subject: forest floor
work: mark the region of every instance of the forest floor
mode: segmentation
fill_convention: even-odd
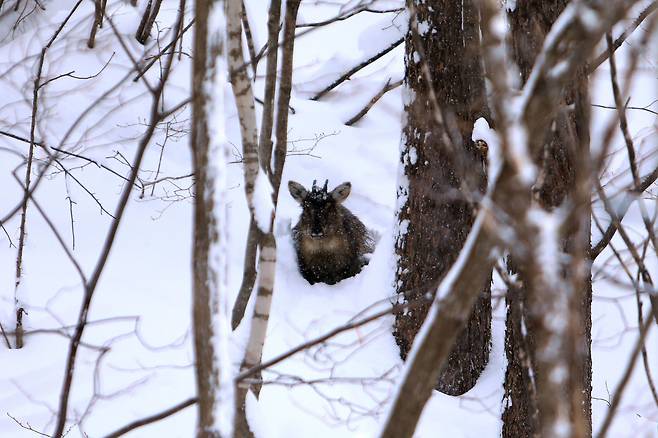
[[[406,16],[396,13],[362,13],[310,32],[296,41],[294,81],[289,129],[290,151],[284,171],[276,222],[277,268],[273,305],[264,352],[266,360],[352,320],[385,308],[394,300],[393,234],[402,114],[402,87],[389,92],[353,128],[345,125],[388,81],[395,82],[404,76],[403,45],[396,48],[317,102],[308,99],[345,71],[404,36]],[[68,434],[98,438],[127,423],[171,406],[195,394],[191,329],[192,179],[187,177],[160,182],[133,193],[107,265],[96,291],[75,372],[70,414],[80,422]],[[50,170],[35,196],[88,274],[94,266],[112,218],[104,209],[113,213],[127,173],[148,114],[150,98],[142,82],[124,78],[133,65],[108,24],[99,30],[95,49],[86,46],[93,15],[93,2],[84,2],[47,54],[43,77],[51,78],[73,70],[81,79],[62,77],[42,88],[36,138],[51,146],[62,147],[106,167],[67,155],[62,161],[81,184],[61,171]],[[248,399],[248,416],[259,438],[373,437],[381,425],[403,365],[391,332],[393,316],[386,316],[285,360],[263,374],[265,381],[259,400]],[[71,327],[76,322],[82,295],[82,282],[43,218],[32,205],[28,211],[23,281],[18,293],[28,304],[26,347],[19,350],[0,349],[0,437],[25,437],[52,430],[57,407]],[[350,180],[353,190],[345,205],[380,237],[369,265],[358,275],[334,285],[309,285],[299,273],[289,231],[301,211],[284,186],[291,179],[310,187],[313,180],[329,180],[329,188]],[[45,11],[36,12],[12,29],[18,13],[0,13],[0,129],[29,139],[33,81],[37,56],[74,4],[72,0],[44,1]],[[505,359],[503,348],[505,304],[498,278],[491,289],[495,298],[490,361],[475,387],[460,398],[434,393],[424,411],[416,437],[495,437],[500,435]],[[597,430],[637,337],[636,301],[633,292],[614,281],[623,273],[609,271],[607,251],[594,264],[593,341],[593,422]],[[159,127],[139,173],[144,182],[191,173],[189,141],[190,108],[185,108]],[[616,437],[658,437],[658,410],[648,390],[644,368],[638,363],[609,436]],[[248,223],[240,163],[229,164],[230,244],[230,293],[233,298],[239,288]],[[21,201],[22,193],[11,172],[24,179],[28,144],[0,134],[0,216]],[[0,323],[12,330],[15,271],[20,215],[3,224],[9,236],[0,231]],[[643,171],[656,166],[658,138],[654,113],[629,110],[630,128],[640,152]],[[177,57],[164,100],[169,108],[189,96],[192,42],[192,30],[185,37],[180,61]],[[131,437],[192,437],[197,415],[194,407],[132,433]],[[126,2],[109,0],[107,9],[132,55],[140,58],[146,49],[133,38],[141,13]],[[655,59],[642,58],[642,67],[629,93],[633,107],[653,105],[658,94]],[[257,49],[266,41],[267,1],[246,1]],[[592,76],[592,103],[614,107],[606,63]],[[298,24],[334,17],[341,5],[311,1],[302,5]],[[611,157],[605,177],[610,194],[628,181],[622,155]],[[230,99],[226,106],[228,138],[239,160],[240,142],[236,112]],[[158,19],[166,43],[169,24],[175,20],[178,2],[165,0]],[[592,138],[600,136],[613,111],[593,107]],[[233,358],[236,363],[245,340],[245,323],[235,332]],[[624,221],[630,229],[643,227],[634,207]],[[650,358],[658,355],[656,330],[646,339]],[[402,1],[376,2],[378,10],[403,6]],[[632,40],[617,53],[621,72]],[[93,101],[117,83],[117,90],[99,104]],[[159,73],[158,63],[145,77],[155,84]],[[67,131],[81,114],[85,116],[62,144]],[[260,76],[256,82],[256,96],[263,96]],[[658,376],[658,361],[651,360],[653,374]],[[37,150],[37,171],[45,155]],[[606,221],[598,202],[594,211]],[[619,135],[615,148],[624,151]]]

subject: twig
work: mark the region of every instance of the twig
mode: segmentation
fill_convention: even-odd
[[[51,46],[82,2],[82,0],[78,0],[47,43],[42,49],[38,63],[36,76],[34,80],[30,133],[30,143],[27,161],[25,180],[25,192],[23,197],[18,250],[16,263],[15,290],[14,299],[16,307],[17,316],[22,315],[23,311],[22,304],[17,295],[22,277],[22,272],[23,252],[25,241],[28,200],[31,195],[30,191],[31,175],[35,144],[35,133],[37,120],[38,104],[38,95],[43,67],[47,51]],[[20,317],[17,317],[16,340],[16,348],[22,348],[23,344],[21,322]]]
[[[608,46],[610,70],[611,82],[616,108],[619,116],[619,122],[626,146],[629,159],[630,169],[634,184],[634,190],[638,190],[640,186],[640,181],[635,156],[635,152],[632,139],[628,128],[628,124],[620,90],[617,80],[617,71],[613,47],[612,36],[609,31],[606,35],[606,39]]]
[[[24,424],[7,412],[6,415],[22,428],[42,436],[49,437],[51,436],[47,434],[35,429],[28,423],[27,422]]]
[[[110,26],[118,41],[123,50],[126,55],[130,60],[135,70],[139,70],[139,64],[135,58],[132,52],[127,45],[121,33],[119,32],[110,16],[106,16],[106,17],[110,24]],[[156,90],[150,84],[146,77],[142,76],[141,79],[144,84],[148,90],[152,95],[156,95]],[[176,31],[174,35],[177,35]]]
[[[389,79],[381,90],[367,103],[365,107],[361,110],[354,116],[344,123],[346,124],[344,125],[351,126],[357,122],[374,106],[376,102],[388,92],[398,87],[403,84],[403,78],[393,83],[390,82],[390,77]]]
[[[649,271],[643,261],[640,257],[630,237],[621,223],[621,221],[599,183],[597,181],[596,188],[598,194],[604,205],[604,208],[619,232],[621,237],[631,254],[642,275],[642,279],[645,285],[649,284],[653,291],[653,282]],[[657,324],[658,324],[658,296],[654,294],[649,294],[649,299],[651,303],[651,312]]]
[[[141,419],[128,424],[105,436],[105,438],[116,438],[138,428],[158,421],[168,417],[198,402],[198,397],[192,397],[163,411]]]
[[[51,230],[55,236],[58,242],[65,252],[67,256],[70,260],[78,272],[80,276],[83,283],[86,283],[86,278],[81,267],[75,258],[66,245],[61,235],[52,222],[46,214],[44,210],[40,207],[39,203],[30,195],[32,202]],[[14,177],[18,183],[22,186],[20,180],[14,174]]]
[[[355,73],[379,59],[397,47],[404,42],[404,38],[400,38],[389,46],[366,60],[362,62],[343,74],[323,90],[319,92],[310,99],[312,100],[318,100],[346,80],[347,80]]]
[[[383,10],[371,9],[366,6],[361,6],[352,10],[332,18],[318,22],[304,23],[295,25],[297,28],[312,27],[319,27],[327,25],[335,22],[342,21],[346,20],[362,12],[375,13],[375,14],[398,13],[404,11],[404,8],[399,8],[389,9]]]
[[[113,58],[116,53],[114,51],[108,60],[98,72],[88,76],[78,76],[74,75],[75,70],[56,76],[48,80],[41,84],[40,83],[40,88],[42,88],[46,85],[54,81],[63,77],[68,77],[79,80],[86,80],[90,79],[95,78],[101,74],[107,67]]]
[[[1,332],[6,344],[7,348],[10,349],[11,349],[11,344],[8,338],[5,330],[1,322],[0,323],[0,332]]]
[[[642,179],[639,187],[639,191],[632,191],[631,193],[627,193],[621,203],[621,208],[618,208],[618,213],[617,213],[619,220],[623,219],[633,199],[641,193],[648,189],[658,178],[658,166],[653,171]],[[595,260],[598,256],[606,247],[614,236],[617,231],[617,225],[613,220],[609,225],[598,242],[594,245],[592,247],[589,253],[590,255],[590,260]]]
[[[300,344],[296,347],[256,366],[244,371],[237,375],[235,380],[238,383],[294,355],[311,347],[319,344],[342,333],[365,325],[387,315],[413,309],[427,304],[430,299],[420,295],[419,299],[400,304],[395,304],[390,307],[359,320],[349,322],[330,331],[320,336]]]
[[[125,181],[129,181],[126,177],[120,174],[109,167],[83,155],[78,154],[67,151],[61,148],[54,147],[52,146],[48,147],[41,142],[35,141],[35,144],[43,147],[48,154],[47,147],[55,151],[63,154],[69,156],[81,159],[89,163],[95,164],[98,168],[102,168],[122,179]],[[0,135],[4,135],[15,139],[24,142],[29,143],[29,139],[24,138],[6,131],[0,130]],[[63,168],[63,166],[53,158],[53,160]],[[140,188],[138,185],[134,185],[138,188]]]
[[[642,11],[629,27],[625,29],[623,33],[615,40],[612,46],[614,53],[625,41],[640,25],[648,16],[658,8],[658,1],[654,1]],[[607,60],[610,54],[610,51],[606,49],[588,64],[588,74],[593,73],[601,64]]]
[[[133,80],[133,82],[137,82],[158,60],[162,56],[172,47],[175,45],[175,41],[165,46],[158,54],[153,56],[151,60],[142,68],[137,70],[138,73]],[[179,34],[182,39],[183,34],[189,30],[193,25],[195,23],[195,19],[192,19],[182,30]]]
[[[645,107],[627,106],[623,107],[627,110],[640,110],[648,112],[655,115],[658,115],[658,112],[647,108],[657,102],[655,101]],[[616,106],[610,106],[598,104],[591,104],[591,106],[599,108],[616,110]]]
[[[657,407],[658,407],[658,393],[654,382],[652,376],[645,343],[643,343],[641,351],[642,355],[643,364],[649,388]],[[635,291],[636,302],[638,313],[637,312],[638,322],[638,326],[641,327],[644,325],[642,308],[644,307],[640,295],[640,290],[636,286]],[[638,283],[641,277],[641,273],[638,267],[636,283]],[[646,255],[647,246],[646,244],[642,255]]]
[[[42,147],[51,160],[55,162],[62,170],[66,176],[70,177],[97,203],[101,210],[103,212],[114,218],[111,212],[106,209],[95,195],[64,166],[62,162],[53,155],[43,143],[34,140],[33,144]],[[125,180],[127,179],[110,168],[84,156],[72,153],[56,147],[50,147],[56,151],[71,156],[82,159],[90,163],[96,164],[99,168],[103,168]],[[30,140],[22,138],[22,137],[0,130],[0,134],[22,141],[26,143],[30,143]],[[29,195],[31,198],[33,190],[29,190]]]
[[[625,110],[625,106],[622,103],[622,98],[617,79],[617,73],[616,64],[612,47],[612,38],[610,33],[606,34],[610,55],[609,59],[611,68],[610,69],[613,94],[619,118],[619,123],[626,146],[631,173],[635,192],[639,192],[641,183],[637,166],[635,149],[632,137],[628,128],[628,123]],[[650,220],[642,199],[639,197],[638,202],[642,218],[650,240],[654,246],[654,250],[658,250],[658,244],[655,233],[653,224]]]
[[[66,199],[69,201],[70,218],[71,222],[71,226],[72,246],[72,250],[75,250],[75,236],[74,223],[73,208],[73,204],[77,204],[73,201],[69,195]]]
[[[1,221],[0,224],[0,229],[1,227],[7,237],[9,242],[9,248],[13,248],[12,247],[16,248],[10,236],[3,223]]]
[[[63,433],[67,418],[68,404],[73,378],[78,348],[85,329],[93,295],[114,243],[117,232],[126,207],[142,161],[147,147],[155,131],[157,123],[162,118],[158,109],[159,103],[173,63],[174,53],[171,52],[168,57],[158,87],[154,90],[151,108],[150,121],[147,129],[139,143],[129,179],[129,183],[125,187],[121,195],[114,220],[106,236],[104,245],[91,277],[85,284],[83,301],[78,318],[78,322],[70,343],[61,393],[54,437],[60,438]],[[179,35],[176,30],[172,39],[175,43]],[[182,19],[179,13],[178,20]],[[175,30],[179,28],[177,23]],[[107,17],[111,25],[111,20]]]
[[[97,107],[98,103],[106,99],[116,91],[120,86],[124,85],[126,79],[132,75],[133,71],[132,70],[128,72],[100,96],[93,101],[82,111],[76,119],[69,127],[59,144],[60,148],[66,143],[75,130],[86,117],[93,112],[92,110]],[[34,193],[40,184],[47,170],[50,166],[57,158],[57,154],[48,153],[48,159],[42,167],[42,169],[30,189],[30,194]],[[0,222],[7,222],[20,211],[22,202],[16,205],[0,219]],[[41,144],[42,147],[48,152],[47,146]]]
[[[165,147],[169,137],[169,132],[170,126],[168,122],[166,126],[165,137],[163,143],[161,146],[156,173],[154,179],[157,180],[159,176],[161,167],[162,160],[164,153]],[[154,196],[154,193],[156,185],[154,184],[153,183],[151,192],[151,196]]]
[[[620,381],[614,393],[610,406],[600,430],[596,436],[599,438],[605,438],[606,435],[618,408],[625,389],[629,381],[634,369],[646,337],[652,325],[651,320],[651,315],[650,313],[644,317],[645,322],[640,328],[640,332],[636,343]]]

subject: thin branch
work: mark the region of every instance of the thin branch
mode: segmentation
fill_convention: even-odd
[[[654,289],[653,281],[649,272],[649,271],[644,263],[630,237],[623,226],[619,217],[616,213],[610,201],[604,192],[600,184],[597,181],[596,188],[598,194],[604,205],[605,210],[610,217],[616,228],[619,232],[621,237],[631,254],[642,275],[642,279],[645,285],[649,285],[652,290]],[[658,295],[651,293],[649,295],[649,299],[651,303],[651,311],[656,322],[658,325]]]
[[[179,412],[186,408],[195,404],[199,401],[197,397],[192,397],[163,411],[130,423],[105,436],[105,438],[117,438],[123,435],[143,426],[148,425],[166,418]]]
[[[658,8],[658,1],[654,1],[642,11],[629,27],[625,29],[623,33],[615,40],[612,46],[614,53],[640,25],[646,18]],[[606,49],[588,64],[588,74],[593,73],[601,64],[607,60],[610,54],[610,51]]]
[[[12,347],[5,330],[1,322],[0,323],[0,331],[2,335],[8,349],[11,349]]]
[[[53,233],[56,239],[65,252],[67,256],[74,266],[78,273],[83,283],[86,283],[86,278],[83,271],[81,267],[67,246],[58,230],[57,230],[55,226],[36,200],[31,194],[30,199],[46,223]],[[19,185],[25,189],[22,185],[19,179],[14,174],[14,178],[15,178]]]
[[[22,348],[23,344],[22,333],[22,320],[21,316],[24,311],[18,295],[18,291],[22,278],[22,271],[23,253],[25,241],[28,200],[31,195],[30,191],[31,175],[35,145],[35,134],[37,119],[39,92],[41,79],[46,53],[68,22],[83,0],[79,0],[71,9],[68,14],[56,30],[53,35],[47,43],[42,49],[37,66],[36,76],[34,80],[33,89],[32,108],[30,130],[30,142],[25,177],[25,190],[22,202],[19,241],[16,263],[15,288],[14,298],[17,316],[16,329],[16,348]]]
[[[313,96],[310,100],[319,100],[324,96],[343,82],[349,79],[353,75],[359,71],[382,57],[400,45],[404,42],[404,38],[400,38],[389,46],[371,57],[352,68],[343,74],[328,86]]]
[[[643,343],[641,351],[642,355],[643,364],[648,385],[656,405],[658,408],[658,393],[652,375],[645,343]],[[640,289],[636,287],[635,290],[635,295],[637,308],[638,326],[641,327],[644,325],[643,316],[643,304],[640,295]],[[639,283],[641,276],[641,272],[638,267],[636,283]],[[646,251],[648,244],[645,247],[644,255],[646,255]]]
[[[158,87],[154,90],[149,124],[139,143],[129,179],[129,183],[125,186],[121,195],[114,220],[106,236],[104,245],[91,277],[85,285],[85,290],[76,328],[70,342],[63,383],[60,395],[60,400],[54,437],[58,438],[62,437],[67,419],[68,404],[73,378],[78,348],[85,329],[93,295],[101,275],[105,267],[124,213],[144,155],[157,126],[157,122],[161,120],[161,115],[158,109],[165,85],[170,74],[174,56],[173,51],[168,57]],[[177,40],[179,32],[174,32],[173,41]],[[107,17],[111,25],[112,21]],[[177,23],[175,29],[179,28]]]
[[[655,101],[644,107],[629,106],[625,106],[626,111],[627,110],[639,110],[648,112],[655,115],[658,115],[658,112],[647,108],[657,102]],[[597,104],[591,104],[591,106],[599,108],[616,110],[616,106],[612,106]]]
[[[617,209],[617,215],[619,220],[622,220],[635,197],[649,188],[658,178],[658,166],[652,172],[644,177],[641,181],[638,191],[632,191],[626,194],[620,204],[620,208]],[[613,221],[611,221],[599,241],[594,245],[592,247],[589,253],[590,255],[590,260],[594,261],[607,246],[617,231],[617,224]]]
[[[634,190],[638,190],[640,186],[640,180],[638,172],[634,146],[629,130],[624,106],[617,78],[617,70],[613,47],[612,36],[609,31],[606,35],[606,39],[608,46],[610,70],[611,82],[616,108],[619,116],[619,120],[620,128],[622,132],[627,149],[631,174],[633,178]]]
[[[24,424],[16,418],[7,412],[6,415],[22,428],[41,436],[49,437],[51,436],[47,434],[35,429],[28,423],[27,422]]]
[[[649,314],[644,317],[644,323],[640,328],[640,332],[632,353],[629,359],[621,379],[617,387],[613,392],[614,394],[608,411],[604,419],[603,423],[599,432],[596,436],[598,438],[605,438],[619,406],[624,392],[633,372],[646,337],[653,324],[651,322],[651,314]]]
[[[242,372],[236,376],[236,382],[239,383],[244,380],[259,373],[259,372],[279,363],[292,356],[311,347],[322,343],[344,332],[363,326],[380,318],[388,315],[407,310],[411,310],[427,304],[429,299],[421,295],[418,299],[404,303],[395,304],[383,310],[358,320],[353,320],[311,340],[305,342],[283,353]]]
[[[137,82],[142,76],[148,72],[153,65],[164,55],[165,55],[170,48],[174,47],[176,42],[173,42],[166,45],[158,54],[154,55],[150,61],[143,67],[141,69],[137,69],[138,73],[133,80],[133,82]],[[180,38],[182,38],[183,34],[189,30],[193,25],[195,23],[195,19],[192,19],[183,29],[180,33]]]
[[[383,10],[371,9],[366,6],[359,6],[359,7],[332,18],[318,22],[304,23],[296,25],[297,28],[314,27],[321,27],[332,23],[346,20],[360,13],[365,12],[377,14],[396,13],[400,13],[404,11],[404,8],[399,8],[387,9]]]
[[[231,322],[233,331],[237,328],[242,320],[255,283],[257,275],[256,265],[258,245],[261,237],[260,230],[253,219],[251,219],[247,238],[244,260],[243,275],[241,286],[235,301],[232,312],[232,318]]]
[[[375,95],[371,99],[359,112],[347,121],[346,121],[344,125],[351,126],[357,122],[366,115],[369,110],[375,105],[377,101],[390,91],[402,85],[404,79],[401,79],[391,84],[391,79],[389,79],[381,90]]]

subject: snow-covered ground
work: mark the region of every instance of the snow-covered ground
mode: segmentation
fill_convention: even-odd
[[[403,36],[406,18],[402,15],[362,13],[308,33],[296,42],[294,86],[288,136],[294,153],[287,158],[275,227],[278,251],[275,293],[264,353],[265,360],[358,317],[387,307],[393,292],[393,225],[402,110],[400,89],[388,92],[354,128],[343,125],[390,79],[396,82],[404,73],[401,45],[318,102],[307,100],[343,72]],[[154,190],[134,191],[108,262],[96,291],[76,370],[69,414],[81,422],[69,434],[99,437],[131,421],[159,411],[195,394],[190,324],[191,306],[191,178],[159,182]],[[98,76],[91,79],[59,78],[41,89],[36,139],[95,160],[101,167],[70,156],[62,161],[93,196],[63,172],[49,172],[35,196],[69,246],[84,270],[88,274],[95,265],[112,218],[100,206],[112,213],[125,182],[111,170],[125,176],[148,115],[150,98],[142,82],[132,82],[131,62],[107,24],[99,30],[94,50],[86,47],[94,3],[84,1],[48,52],[43,77],[50,78],[75,70],[75,77]],[[390,315],[284,361],[263,375],[267,381],[258,400],[248,399],[248,413],[258,437],[375,437],[402,366],[391,331]],[[40,214],[30,205],[21,291],[28,306],[26,347],[20,350],[0,349],[0,437],[35,436],[16,422],[43,432],[53,430],[71,325],[75,324],[82,295],[82,282]],[[381,236],[371,261],[361,274],[332,286],[306,283],[297,268],[289,231],[301,211],[284,187],[290,178],[309,186],[313,179],[329,179],[329,187],[351,180],[353,190],[345,205]],[[75,2],[71,0],[52,0],[13,29],[17,16],[6,4],[0,13],[0,130],[29,138],[32,83],[39,53]],[[498,437],[504,372],[504,299],[495,303],[491,359],[475,388],[460,398],[435,393],[425,408],[416,437]],[[607,279],[595,277],[593,317],[593,409],[595,430],[608,410],[607,401],[621,376],[638,333],[633,292]],[[190,174],[189,107],[159,127],[139,174],[146,181]],[[658,411],[648,391],[642,365],[637,365],[610,437],[658,437]],[[230,164],[228,170],[230,215],[230,293],[233,298],[239,287],[248,222],[240,164]],[[4,225],[11,240],[0,231],[0,321],[7,330],[12,330],[16,251],[20,219],[18,214]],[[0,219],[19,201],[22,195],[12,173],[27,152],[28,144],[0,134]],[[656,115],[643,111],[629,111],[630,127],[642,155],[644,172],[656,166]],[[130,434],[136,437],[192,437],[197,412],[192,408]],[[108,11],[135,58],[145,50],[133,37],[141,13],[126,2],[109,0]],[[185,35],[181,60],[177,59],[165,102],[171,108],[189,94],[192,30]],[[655,57],[645,56],[631,93],[631,105],[642,107],[657,97]],[[246,1],[257,49],[266,41],[266,0]],[[341,7],[333,2],[303,2],[298,22],[305,23],[335,16]],[[592,79],[592,102],[613,106],[606,64]],[[178,1],[165,0],[158,18],[164,44],[177,11]],[[592,137],[595,144],[613,111],[593,107]],[[232,101],[226,107],[229,141],[240,151],[239,131]],[[605,174],[619,188],[628,176],[612,178],[625,169],[625,155],[619,154]],[[656,333],[646,340],[653,375],[658,375]],[[627,219],[630,228],[642,229],[638,210],[632,207]],[[235,334],[236,351],[244,342],[244,323]],[[390,1],[376,3],[378,9],[401,7],[402,2]],[[155,85],[159,71],[157,63],[146,78]],[[603,253],[593,269],[597,273],[611,254]],[[118,88],[98,104],[94,100],[118,83]],[[25,168],[21,165],[16,176],[24,178]],[[625,46],[617,57],[623,66]],[[614,148],[624,151],[620,136]],[[263,97],[259,79],[255,95]],[[66,132],[83,115],[71,133]]]

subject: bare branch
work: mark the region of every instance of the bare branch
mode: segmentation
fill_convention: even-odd
[[[192,397],[160,412],[143,418],[130,423],[105,436],[105,438],[117,438],[138,428],[148,425],[166,418],[179,412],[186,408],[195,404],[199,401],[197,397]]]
[[[658,1],[654,1],[646,7],[638,16],[629,27],[625,29],[623,33],[616,39],[612,45],[612,52],[616,51],[626,40],[642,23],[642,22],[658,8]],[[610,55],[610,50],[603,50],[594,60],[590,61],[588,68],[588,73],[590,74],[594,72],[601,64],[607,60]]]
[[[381,98],[388,92],[398,87],[403,84],[403,79],[397,81],[392,84],[390,77],[389,79],[381,90],[371,98],[371,100],[355,115],[345,122],[345,125],[351,126],[357,122],[366,115],[369,110],[374,106],[377,101]]]
[[[23,252],[25,241],[28,200],[31,195],[30,191],[31,175],[35,145],[35,134],[37,119],[40,83],[46,53],[82,2],[82,0],[78,0],[47,43],[42,49],[38,62],[36,76],[34,80],[33,89],[32,108],[30,130],[30,146],[28,154],[24,186],[25,188],[22,205],[18,251],[16,263],[15,288],[15,293],[14,297],[17,317],[16,328],[16,348],[22,348],[23,344],[22,315],[24,312],[23,304],[18,294],[19,287],[22,279],[22,274]]]
[[[401,38],[396,41],[383,50],[357,65],[343,74],[328,86],[313,96],[310,100],[319,100],[324,96],[343,82],[349,79],[356,73],[362,69],[376,61],[400,45],[404,42],[404,38]]]
[[[651,315],[646,315],[644,324],[640,328],[639,335],[633,351],[630,356],[621,379],[617,387],[613,392],[613,397],[608,411],[605,417],[602,425],[596,437],[599,438],[605,438],[619,406],[624,392],[632,374],[646,337],[653,324],[651,322]]]
[[[78,347],[85,329],[92,298],[101,275],[105,267],[124,213],[144,155],[157,126],[157,122],[161,120],[161,115],[159,111],[159,105],[165,85],[170,74],[174,56],[173,51],[168,57],[160,81],[154,92],[150,110],[150,117],[149,124],[138,145],[129,180],[122,193],[117,207],[115,217],[106,236],[102,250],[90,278],[85,284],[83,301],[78,318],[78,322],[70,343],[61,393],[54,437],[61,438],[66,424],[69,398],[74,373]],[[179,36],[176,31],[173,37],[174,42]],[[178,24],[174,29],[179,29]]]

